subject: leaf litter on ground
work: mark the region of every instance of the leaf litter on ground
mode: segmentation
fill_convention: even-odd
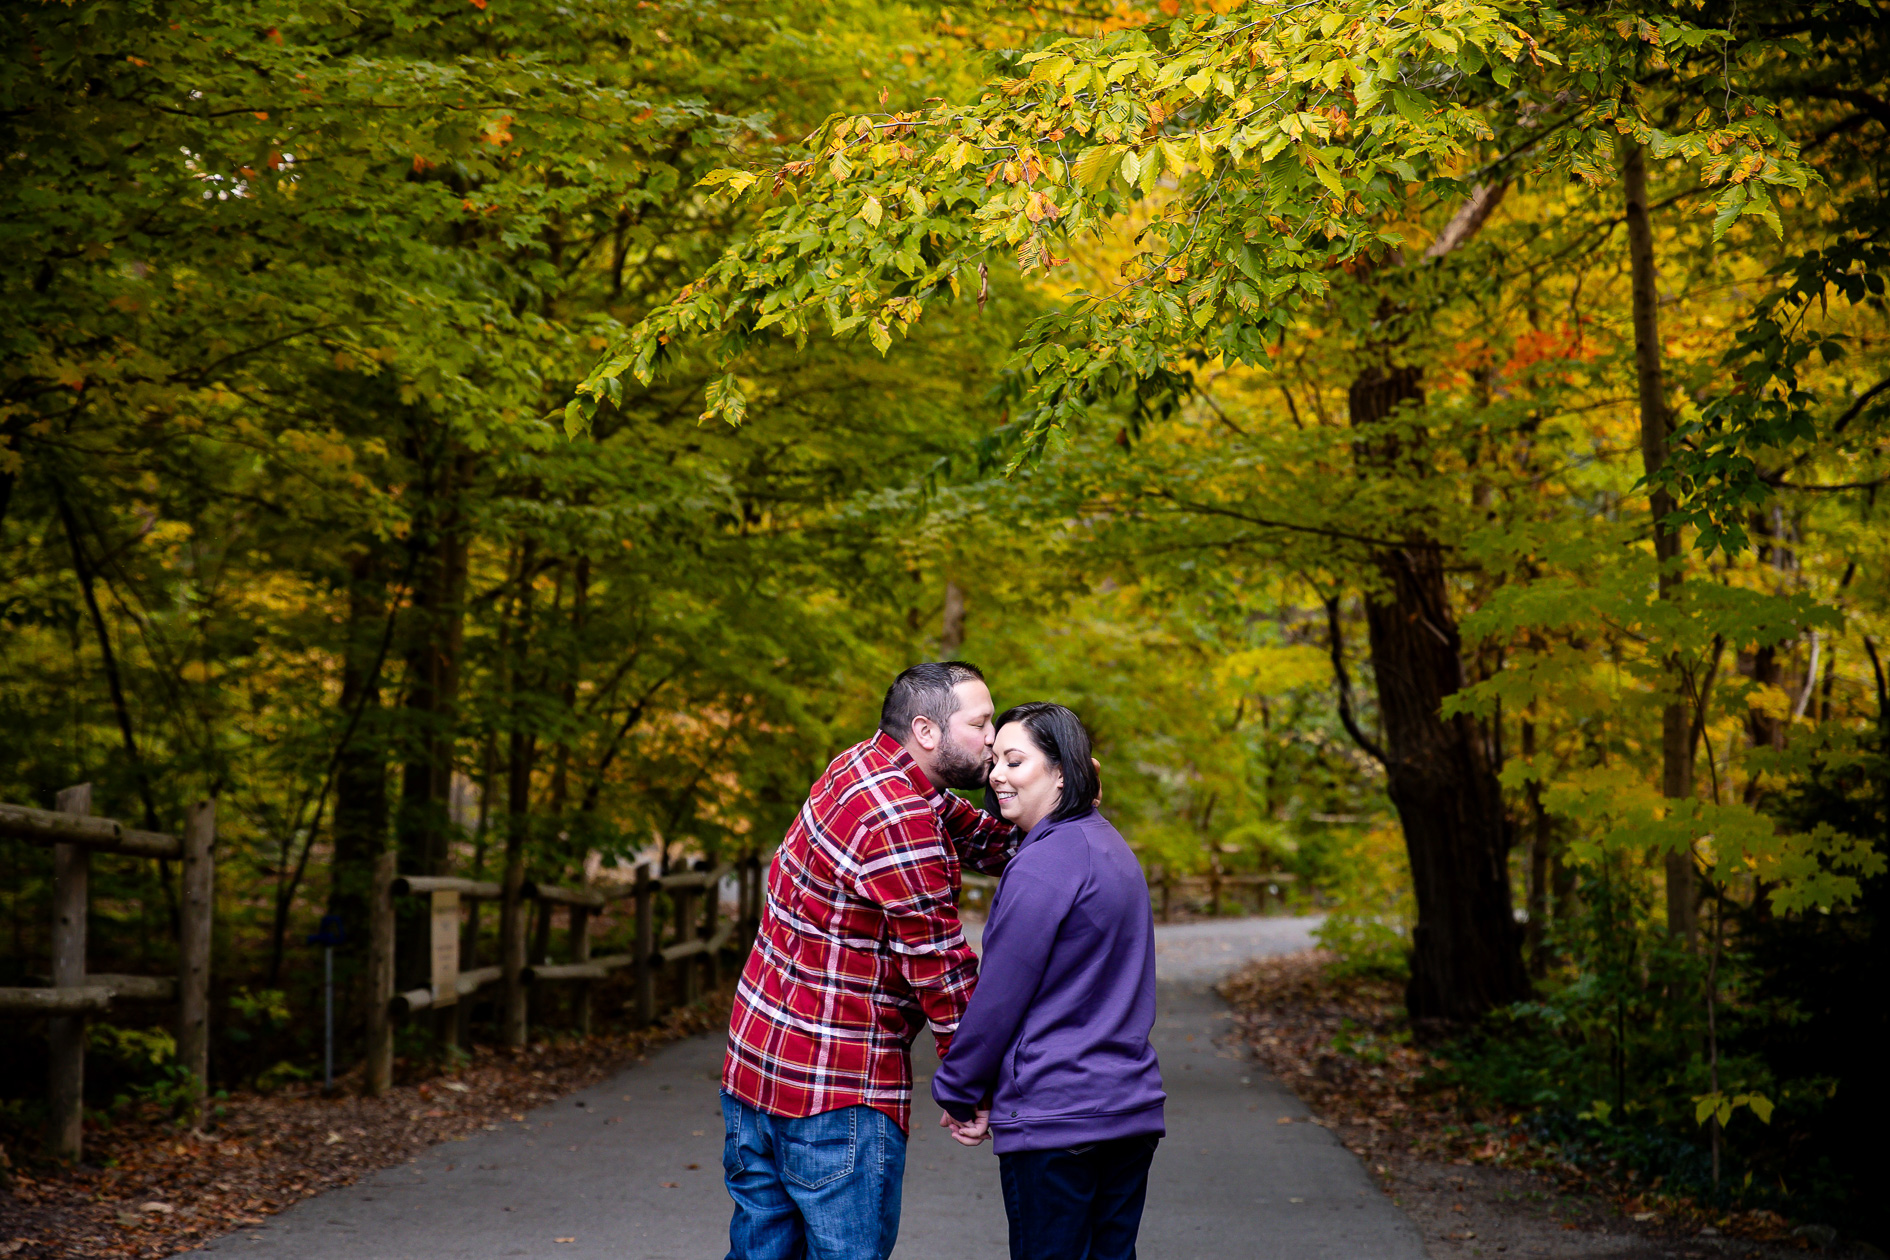
[[[1622,1169],[1579,1167],[1529,1132],[1523,1116],[1487,1107],[1449,1082],[1447,1060],[1408,1038],[1400,985],[1389,980],[1336,976],[1329,952],[1313,950],[1254,961],[1222,983],[1221,992],[1233,1009],[1235,1038],[1313,1113],[1307,1119],[1328,1129],[1362,1161],[1419,1227],[1432,1256],[1508,1251],[1557,1256],[1600,1255],[1593,1246],[1605,1242],[1607,1256],[1630,1260],[1637,1237],[1650,1257],[1672,1255],[1676,1240],[1715,1239],[1716,1253],[1773,1256],[1802,1251],[1807,1244],[1780,1215],[1769,1211],[1717,1212],[1689,1197],[1653,1190]]]
[[[636,1062],[657,1046],[725,1024],[729,997],[726,992],[693,1007],[678,1010],[650,1029],[538,1042],[520,1051],[479,1045],[454,1069],[397,1063],[397,1085],[378,1099],[347,1089],[330,1099],[305,1086],[268,1094],[240,1092],[219,1103],[221,1114],[203,1132],[188,1132],[155,1115],[119,1117],[109,1126],[87,1126],[85,1164],[71,1170],[19,1165],[0,1189],[0,1256],[18,1260],[160,1258],[195,1249],[213,1237],[256,1225],[295,1203],[407,1161],[429,1146],[524,1120],[525,1111],[600,1082]]]

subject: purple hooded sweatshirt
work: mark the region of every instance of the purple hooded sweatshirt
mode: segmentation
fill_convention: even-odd
[[[934,1099],[956,1118],[969,1121],[984,1098],[992,1097],[990,1125],[997,1153],[1064,1148],[1131,1136],[1164,1134],[1163,1091],[1157,1056],[1149,1041],[1156,1003],[1153,922],[1146,881],[1133,854],[1114,827],[1094,810],[1082,816],[1042,822],[1027,835],[1002,876],[986,926],[979,982],[931,1086]]]

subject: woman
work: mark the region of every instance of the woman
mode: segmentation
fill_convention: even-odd
[[[1155,1015],[1153,921],[1145,878],[1123,839],[1093,806],[1099,790],[1088,733],[1074,713],[1059,705],[1030,702],[999,716],[986,805],[1026,833],[999,884],[986,925],[980,981],[931,1087],[946,1114],[941,1120],[967,1146],[994,1137],[1014,1260],[1133,1260],[1151,1158],[1164,1129],[1162,1082],[1149,1036]]]

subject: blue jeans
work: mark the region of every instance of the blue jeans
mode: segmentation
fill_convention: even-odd
[[[1076,1148],[1017,1152],[999,1156],[1000,1176],[1009,1226],[1011,1260],[1135,1260],[1137,1235],[1144,1205],[1148,1173],[1158,1139],[1151,1136],[1110,1140]]]
[[[897,1237],[907,1137],[889,1116],[861,1104],[802,1118],[779,1117],[750,1107],[725,1093],[720,1096],[725,1122],[724,1166],[726,1183],[734,1203],[728,1260],[887,1260]]]

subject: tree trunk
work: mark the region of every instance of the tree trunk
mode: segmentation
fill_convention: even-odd
[[[1527,997],[1531,987],[1520,954],[1521,933],[1513,915],[1507,867],[1511,830],[1497,778],[1474,718],[1442,716],[1443,701],[1464,686],[1460,638],[1450,609],[1440,548],[1413,531],[1403,546],[1374,554],[1382,586],[1366,595],[1365,610],[1378,693],[1387,788],[1404,832],[1418,911],[1406,1005],[1413,1023],[1436,1025],[1475,1019],[1490,1009]],[[1350,419],[1355,428],[1382,422],[1402,404],[1422,402],[1419,369],[1373,367],[1360,374],[1349,394]],[[1386,462],[1409,457],[1384,442],[1361,443],[1361,458]]]
[[[405,663],[405,745],[399,809],[394,825],[402,873],[447,875],[453,834],[450,805],[457,736],[457,706],[468,546],[459,485],[466,460],[448,455],[439,460],[410,545],[421,550],[414,568],[412,606],[407,617]],[[404,931],[397,970],[402,988],[424,984],[430,968],[425,932]],[[405,906],[402,917],[418,913],[418,906]]]
[[[1542,802],[1540,779],[1532,778],[1526,791],[1530,809],[1531,833],[1526,891],[1526,920],[1524,940],[1524,952],[1530,975],[1537,979],[1546,974],[1549,960],[1546,942],[1549,909],[1552,836],[1551,820]],[[1537,752],[1537,729],[1533,719],[1525,718],[1521,723],[1521,750],[1524,758],[1533,760]]]
[[[527,996],[521,975],[526,963],[527,938],[522,906],[527,841],[529,837],[530,780],[536,752],[534,737],[525,729],[520,704],[528,685],[523,664],[530,642],[536,547],[529,538],[520,548],[513,632],[510,637],[509,659],[511,711],[509,715],[507,824],[501,926],[501,963],[503,978],[501,1043],[521,1048],[527,1041]]]
[[[455,756],[458,689],[464,618],[464,591],[467,569],[467,537],[456,507],[447,508],[432,554],[421,561],[410,620],[406,706],[410,719],[408,756],[403,767],[400,822],[403,869],[430,875],[447,874],[452,834],[450,802]]]
[[[380,737],[380,687],[376,667],[385,615],[386,590],[372,550],[360,553],[352,564],[348,630],[339,707],[345,718],[359,706],[363,715],[352,738],[336,760],[335,795],[331,833],[333,848],[328,914],[340,916],[347,936],[346,954],[355,954],[365,949],[368,900],[376,859],[386,846],[388,823],[386,760]]]
[[[963,646],[966,602],[964,589],[948,579],[945,589],[940,642],[940,660],[950,660],[955,658]]]
[[[1644,150],[1632,139],[1624,137],[1625,214],[1632,278],[1632,309],[1644,471],[1650,481],[1667,463],[1669,416],[1664,394],[1659,333],[1657,278],[1647,196]],[[1676,652],[1664,663],[1671,695],[1662,712],[1662,795],[1673,802],[1693,799],[1693,746],[1689,709],[1684,696],[1682,664]],[[1663,601],[1679,600],[1684,576],[1680,532],[1666,523],[1676,506],[1668,490],[1655,486],[1649,495],[1658,570],[1657,595]],[[1696,935],[1697,895],[1694,865],[1691,852],[1665,854],[1668,931],[1691,943]]]

